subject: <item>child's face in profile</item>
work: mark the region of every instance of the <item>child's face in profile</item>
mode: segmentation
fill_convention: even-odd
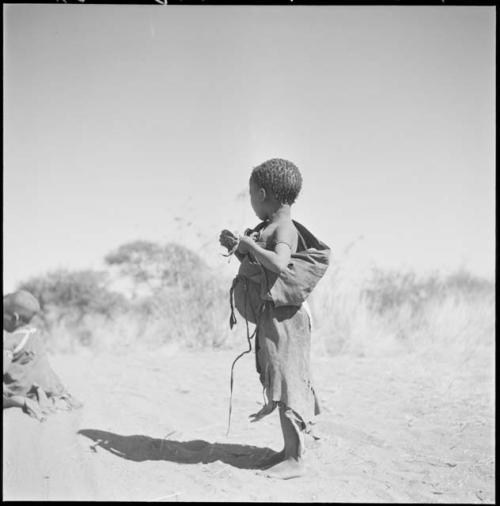
[[[14,311],[10,310],[4,310],[4,317],[3,328],[8,332],[13,332],[19,328],[23,326],[28,324],[32,318],[32,316],[28,316],[25,311],[19,308],[19,312]]]
[[[257,184],[250,180],[250,199],[252,207],[254,211],[258,218],[262,220],[266,218],[265,204],[266,192],[264,188],[260,188]]]
[[[3,328],[8,332],[12,332],[17,328],[17,324],[18,318],[14,312],[14,314],[8,311],[4,311],[3,316]]]

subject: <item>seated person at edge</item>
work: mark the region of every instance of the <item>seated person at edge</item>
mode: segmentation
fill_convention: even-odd
[[[37,299],[27,291],[22,290],[3,296],[3,329],[3,408],[14,407],[20,407],[24,412],[40,421],[44,421],[47,414],[59,409],[67,410],[81,407],[82,403],[71,396],[53,370],[49,363],[44,343],[40,331],[30,323],[40,311],[40,306]]]
[[[330,248],[316,238],[303,226],[291,218],[291,207],[301,190],[302,178],[300,171],[292,162],[282,159],[271,159],[253,169],[249,183],[251,205],[261,223],[241,236],[224,229],[220,235],[219,242],[238,258],[241,264],[231,290],[235,306],[246,320],[256,324],[255,337],[256,366],[265,393],[266,403],[258,413],[251,415],[252,421],[258,421],[278,407],[285,448],[263,463],[261,472],[269,477],[287,479],[302,476],[305,471],[303,459],[304,449],[304,434],[309,433],[315,416],[320,412],[312,382],[310,364],[311,326],[310,314],[305,304],[306,298],[326,271],[329,263]],[[231,323],[237,321],[232,312]]]

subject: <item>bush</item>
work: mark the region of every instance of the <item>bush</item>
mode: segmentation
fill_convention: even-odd
[[[186,247],[173,243],[168,243],[162,246],[153,242],[140,240],[124,244],[105,257],[105,263],[111,267],[117,267],[119,276],[127,278],[132,282],[134,297],[146,293],[151,294],[166,287],[173,287],[183,290],[195,285],[197,276],[202,272],[206,271],[207,267],[198,255]]]
[[[161,290],[156,291],[154,295],[139,299],[134,306],[136,317],[142,324],[142,331],[137,339],[160,344],[175,342],[181,343],[190,347],[221,346],[225,344],[229,336],[228,316],[229,316],[228,290],[220,280],[205,273],[199,276],[193,284],[182,288],[166,287]]]
[[[446,276],[435,273],[418,276],[415,272],[387,270],[375,268],[360,275],[356,268],[350,269],[347,264],[337,263],[327,274],[311,297],[315,330],[313,344],[316,350],[323,354],[353,353],[357,355],[408,352],[427,353],[430,349],[439,354],[455,355],[491,344],[494,333],[494,283],[461,270]]]
[[[19,285],[18,289],[23,289],[32,293],[39,301],[43,312],[51,306],[60,308],[62,313],[66,312],[75,315],[78,319],[88,313],[96,313],[111,317],[116,310],[126,308],[126,301],[124,296],[107,288],[108,278],[107,273],[88,270],[78,271],[58,270],[49,273],[42,277],[35,277]]]
[[[17,288],[29,291],[38,299],[41,307],[41,324],[46,333],[50,336],[55,327],[63,327],[66,340],[76,337],[76,341],[84,345],[89,345],[91,341],[91,334],[83,324],[84,317],[89,314],[100,315],[106,319],[111,319],[128,309],[128,303],[124,296],[108,289],[109,278],[107,273],[88,270],[77,271],[57,270],[42,276],[34,277],[20,284]],[[55,345],[54,339],[50,339],[51,343]]]
[[[104,258],[109,272],[59,270],[27,281],[18,286],[31,292],[40,300],[45,328],[54,347],[71,350],[76,344],[99,349],[142,345],[155,348],[167,344],[194,347],[225,347],[234,340],[235,345],[244,345],[244,325],[239,325],[233,333],[228,326],[230,277],[209,268],[196,253],[180,245],[172,243],[161,245],[147,241],[135,241],[121,246]],[[357,266],[344,261],[333,263],[309,299],[313,316],[313,352],[325,355],[352,353],[358,355],[409,352],[455,355],[490,346],[494,335],[494,283],[461,270],[447,276],[436,273],[418,276],[415,272],[374,269],[364,272]],[[131,291],[120,293],[111,289],[112,283],[128,279]]]
[[[388,271],[373,269],[371,278],[367,280],[367,286],[363,288],[362,295],[365,299],[370,309],[381,315],[399,308],[406,304],[410,306],[412,314],[418,313],[425,305],[430,298],[434,302],[441,301],[450,296],[458,296],[470,298],[487,296],[494,288],[490,281],[477,277],[461,269],[443,278],[436,273],[418,278],[414,272]]]
[[[197,254],[179,244],[169,243],[163,246],[149,241],[135,241],[119,247],[104,259],[110,271],[76,271],[60,270],[30,279],[17,288],[27,290],[39,299],[42,309],[42,325],[52,346],[61,350],[72,350],[77,344],[95,349],[110,348],[125,344],[139,344],[156,347],[169,343],[176,343],[190,347],[223,346],[229,337],[228,317],[229,313],[228,292],[231,281],[210,270]],[[111,284],[129,279],[132,290],[122,293],[110,289]]]

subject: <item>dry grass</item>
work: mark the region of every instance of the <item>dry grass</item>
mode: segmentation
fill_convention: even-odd
[[[358,271],[347,263],[337,264],[327,274],[310,298],[315,326],[313,349],[319,354],[351,353],[358,356],[409,353],[433,362],[457,362],[472,360],[476,354],[494,353],[495,292],[493,283],[473,276],[461,270],[449,275],[433,273],[418,276],[415,272],[385,271],[374,268],[364,272]]]
[[[494,283],[474,277],[462,270],[447,276],[437,273],[419,275],[410,271],[404,272],[362,268],[348,256],[333,263],[309,300],[313,316],[313,353],[320,355],[353,354],[358,356],[412,353],[429,360],[469,361],[477,353],[494,353]],[[56,272],[21,284],[43,300],[45,326],[50,347],[58,351],[71,352],[82,346],[98,352],[104,350],[126,350],[139,346],[153,349],[165,346],[200,348],[213,347],[246,347],[245,327],[241,318],[235,330],[228,330],[230,277],[200,264],[192,252],[179,250],[176,260],[163,269],[164,274],[168,270],[170,282],[144,286],[138,295],[137,286],[126,296],[113,290],[112,285],[123,278],[123,273],[109,272],[89,277],[89,270],[81,273]],[[196,275],[186,276],[185,257],[196,264]]]

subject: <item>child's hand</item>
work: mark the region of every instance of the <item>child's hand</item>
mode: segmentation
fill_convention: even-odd
[[[221,245],[226,248],[230,251],[233,249],[238,242],[238,236],[226,229],[224,229],[220,234],[219,240]]]
[[[252,229],[246,229],[244,236],[239,236],[239,240],[238,251],[243,254],[249,253],[252,249],[254,243],[259,240],[259,236],[260,236],[258,232],[252,231]]]
[[[242,254],[247,254],[250,250],[250,246],[254,241],[253,237],[251,236],[244,235],[239,237],[239,242],[238,246],[237,251]]]

